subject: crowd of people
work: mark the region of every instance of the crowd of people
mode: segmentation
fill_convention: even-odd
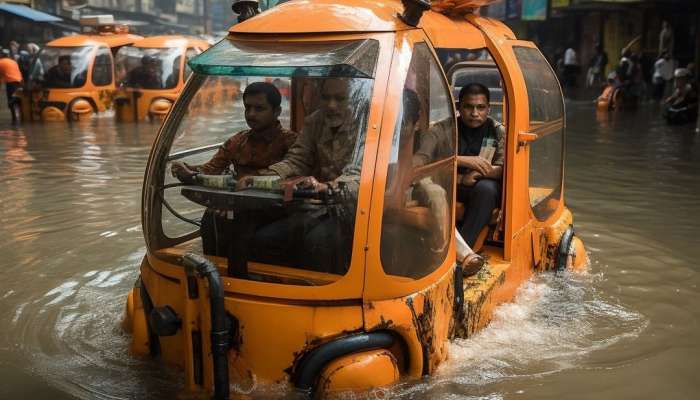
[[[602,43],[596,43],[593,54],[587,64],[584,80],[586,89],[597,91],[601,93],[596,100],[599,109],[634,109],[640,102],[651,101],[661,105],[663,117],[671,124],[690,122],[696,119],[698,103],[698,89],[696,68],[693,62],[680,63],[674,52],[675,44],[672,26],[668,21],[663,21],[658,40],[658,50],[653,62],[649,62],[649,54],[643,56],[640,50],[635,51],[642,37],[636,37],[621,49],[617,59],[610,59]],[[581,67],[576,50],[572,44],[554,58],[554,63],[565,93],[569,95],[577,88]]]
[[[37,44],[30,42],[20,45],[17,41],[11,40],[5,49],[0,47],[0,82],[5,84],[8,108],[9,108],[13,125],[19,121],[19,105],[14,95],[19,88],[25,83],[29,81],[30,69],[34,60],[39,54],[40,48]]]

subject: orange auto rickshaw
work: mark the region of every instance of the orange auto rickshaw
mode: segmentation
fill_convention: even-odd
[[[118,51],[116,59],[117,82],[119,89],[114,100],[117,121],[139,121],[147,119],[154,119],[162,121],[182,89],[191,71],[186,62],[211,46],[205,41],[189,37],[172,35],[150,37],[140,40],[131,45],[123,47]]]
[[[31,67],[27,91],[21,94],[23,119],[47,121],[81,120],[88,119],[94,114],[111,108],[115,89],[114,56],[118,49],[139,40],[140,36],[129,34],[127,26],[116,24],[111,16],[90,16],[81,18],[82,30],[83,34],[63,37],[49,42],[41,51]]]
[[[250,18],[232,27],[228,37],[188,62],[194,72],[161,127],[150,154],[143,187],[142,220],[147,252],[140,266],[140,276],[128,296],[123,328],[132,335],[131,352],[182,368],[188,395],[224,399],[240,389],[254,397],[261,383],[289,385],[311,397],[333,397],[349,391],[365,391],[432,374],[448,354],[449,339],[473,335],[491,320],[495,306],[512,300],[519,286],[537,271],[583,268],[588,261],[582,242],[574,235],[572,213],[565,207],[563,182],[565,118],[562,90],[552,69],[534,43],[517,39],[505,24],[472,13],[489,0],[467,0],[434,5],[422,0],[320,0],[312,2],[291,0],[256,16],[254,1],[237,2],[233,9]],[[246,128],[241,100],[230,98],[212,105],[205,115],[191,112],[197,94],[221,82],[276,81],[291,89],[283,94],[281,124],[298,132],[317,115],[320,91],[327,79],[340,79],[346,84],[350,110],[350,161],[333,188],[320,197],[276,176],[254,176],[236,190],[233,175],[205,176],[186,184],[171,177],[170,164],[176,160],[198,165],[206,161],[232,133]],[[456,202],[456,111],[454,90],[473,80],[491,87],[507,132],[502,201],[474,248],[488,260],[479,274],[464,278],[456,257],[455,221],[471,210]],[[199,228],[207,208],[253,229],[252,234],[220,233],[219,241],[244,241],[246,254],[205,252]],[[411,162],[414,143],[437,126],[444,146],[427,164],[417,167]],[[409,91],[419,102],[413,115],[405,100]],[[301,230],[287,229],[292,218]]]

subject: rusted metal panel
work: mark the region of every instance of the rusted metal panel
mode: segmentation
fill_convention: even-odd
[[[365,322],[365,329],[369,331],[381,329],[390,330],[397,333],[404,340],[408,354],[407,374],[414,378],[433,373],[437,367],[447,356],[447,343],[452,325],[454,297],[454,289],[453,268],[439,280],[423,290],[409,296],[388,300],[366,302],[363,307]]]

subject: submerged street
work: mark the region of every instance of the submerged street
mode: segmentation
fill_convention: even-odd
[[[393,398],[543,399],[565,397],[569,399],[688,399],[697,397],[700,362],[700,240],[700,136],[691,125],[670,128],[659,116],[659,107],[647,103],[634,112],[597,117],[592,102],[567,102],[568,125],[565,192],[567,204],[573,212],[576,231],[590,252],[591,266],[585,275],[538,275],[522,288],[516,302],[500,307],[491,325],[471,339],[453,342],[449,358],[436,375],[418,382],[405,383],[377,395]],[[129,338],[121,332],[120,323],[127,293],[138,276],[138,267],[145,252],[140,219],[141,186],[146,161],[157,130],[156,124],[116,124],[108,114],[83,123],[27,124],[12,128],[3,103],[0,118],[0,145],[2,200],[0,316],[0,398],[103,399],[174,398],[181,373],[151,361],[132,358],[128,353]],[[285,396],[284,387],[255,387],[254,397]]]

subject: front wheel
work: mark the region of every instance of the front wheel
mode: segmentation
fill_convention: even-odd
[[[68,107],[68,115],[71,121],[83,121],[88,120],[91,118],[95,111],[91,103],[82,97],[71,102]]]
[[[571,224],[561,237],[558,248],[558,253],[555,266],[557,271],[560,271],[565,269],[580,270],[584,268],[588,263],[588,258],[583,243],[579,238],[575,236],[573,227]]]

